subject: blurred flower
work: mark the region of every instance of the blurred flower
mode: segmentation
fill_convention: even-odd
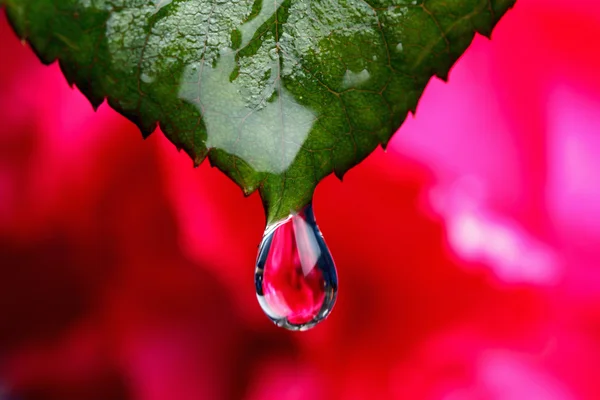
[[[251,276],[264,221],[258,196],[246,199],[235,185],[207,165],[192,170],[190,161],[157,133],[143,143],[135,128],[104,105],[95,114],[81,94],[69,88],[56,65],[45,67],[12,34],[4,18],[0,23],[0,56],[11,61],[0,64],[0,372],[0,398],[59,400],[324,399],[563,400],[600,398],[598,355],[600,351],[600,188],[594,176],[599,169],[600,140],[596,134],[600,112],[600,53],[593,39],[600,35],[600,4],[593,0],[520,0],[495,31],[492,42],[479,36],[455,67],[447,84],[433,78],[417,110],[393,139],[386,153],[379,150],[347,175],[343,184],[329,176],[316,191],[315,212],[337,262],[340,276],[340,299],[329,320],[311,332],[294,334],[277,329],[262,314],[255,299]]]

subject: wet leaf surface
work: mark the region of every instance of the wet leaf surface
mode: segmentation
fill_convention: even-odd
[[[175,145],[185,150],[197,165],[207,158],[248,193],[259,190],[271,223],[308,204],[319,181],[332,172],[341,177],[380,145],[385,146],[409,112],[414,109],[423,90],[432,76],[446,77],[450,68],[471,42],[476,32],[489,36],[500,18],[516,0],[271,0],[1,0],[17,35],[28,41],[45,64],[58,60],[67,80],[78,87],[97,108],[106,98],[111,106],[138,125],[146,137],[158,126]]]

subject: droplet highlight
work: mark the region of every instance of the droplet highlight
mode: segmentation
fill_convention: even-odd
[[[266,315],[279,326],[291,330],[306,330],[312,328],[327,317],[333,308],[337,295],[338,285],[336,268],[329,250],[316,223],[311,204],[301,211],[291,215],[286,219],[267,227],[259,251],[255,274],[255,284],[258,301]]]

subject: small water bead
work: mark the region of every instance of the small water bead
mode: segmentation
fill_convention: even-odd
[[[255,283],[258,300],[265,314],[279,326],[292,330],[306,330],[312,328],[327,317],[331,311],[336,299],[338,286],[336,269],[332,257],[315,220],[311,204],[300,212],[267,227],[260,247],[255,274]]]

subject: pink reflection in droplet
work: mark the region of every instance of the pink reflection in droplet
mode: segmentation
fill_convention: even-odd
[[[306,222],[304,212],[291,217],[286,221],[277,227],[273,235],[269,253],[264,267],[263,290],[265,301],[273,312],[280,316],[287,318],[290,323],[298,325],[307,323],[316,318],[325,300],[326,284],[323,274],[317,266],[317,260],[322,255],[310,225]]]

